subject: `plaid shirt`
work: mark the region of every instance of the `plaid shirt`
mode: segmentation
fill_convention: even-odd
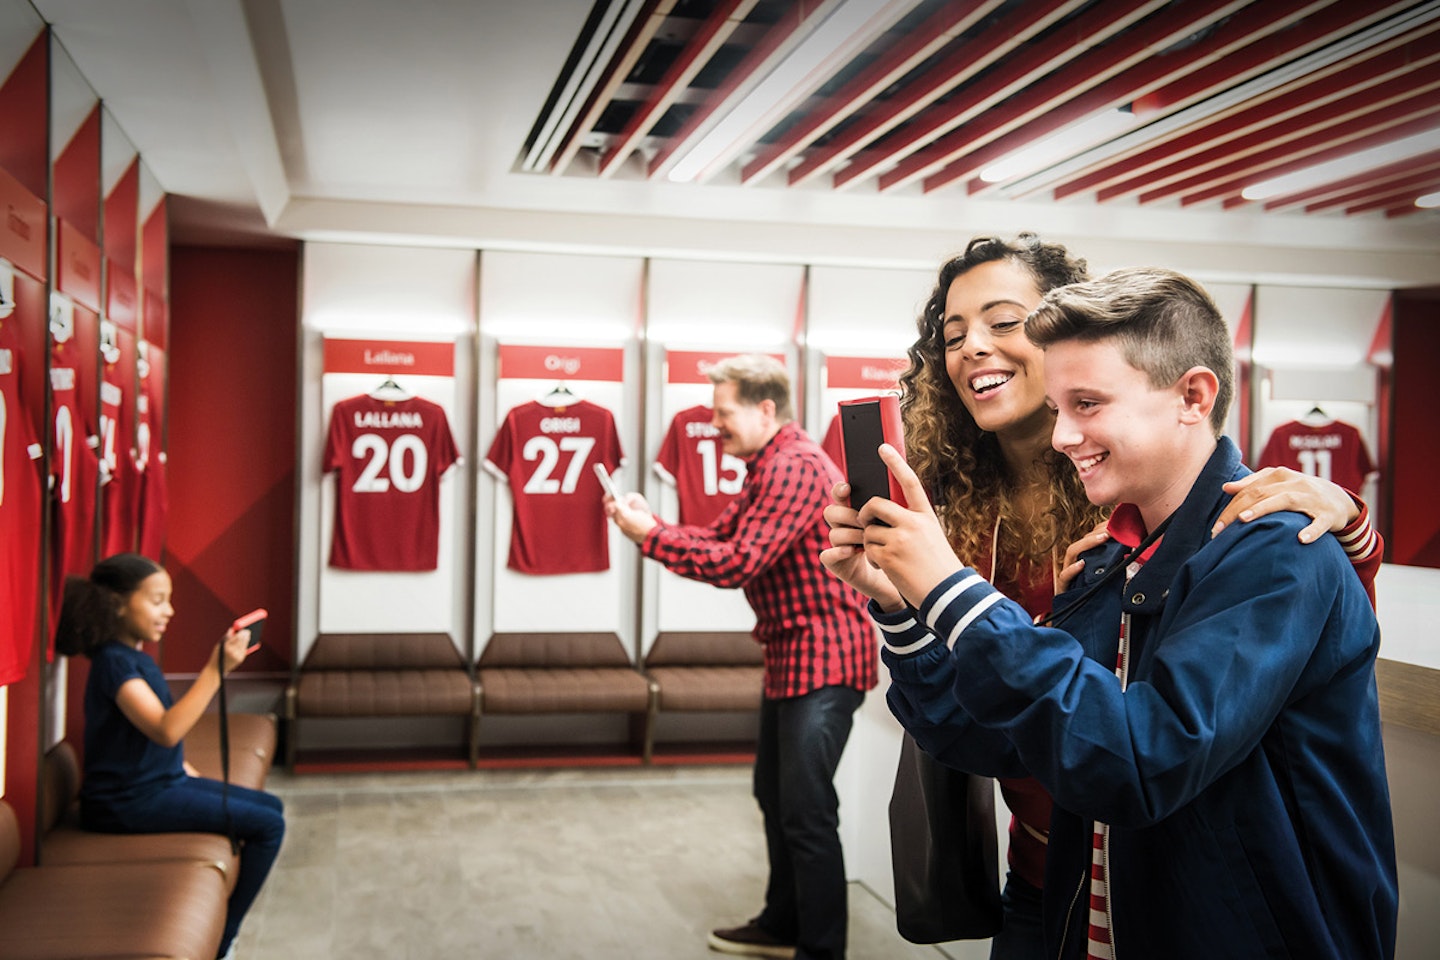
[[[842,477],[818,445],[793,423],[788,423],[748,462],[746,479],[738,497],[707,527],[658,524],[641,543],[642,552],[677,574],[724,588],[742,588],[757,617],[753,637],[764,646],[766,699],[800,696],[825,686],[848,686],[864,692],[878,683],[875,632],[864,612],[864,597],[825,571],[818,554],[829,545],[828,529],[821,514],[833,485]]]

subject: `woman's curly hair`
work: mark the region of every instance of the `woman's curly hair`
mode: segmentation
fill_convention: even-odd
[[[946,369],[943,331],[948,290],[955,278],[984,263],[1007,260],[1024,268],[1034,279],[1040,295],[1065,284],[1088,279],[1086,261],[1071,256],[1061,244],[1043,242],[1032,233],[1022,233],[1013,241],[979,236],[940,267],[935,287],[917,321],[917,339],[908,349],[909,367],[900,378],[907,461],[920,478],[958,555],[969,564],[989,553],[993,520],[997,515],[1006,521],[1000,529],[999,555],[1021,557],[1046,570],[1056,549],[1087,533],[1107,512],[1089,503],[1072,464],[1053,450],[1046,450],[1042,462],[1050,478],[1050,509],[1040,523],[1029,522],[1014,506],[1013,488],[1016,480],[1006,463],[994,434],[980,429],[960,399]]]

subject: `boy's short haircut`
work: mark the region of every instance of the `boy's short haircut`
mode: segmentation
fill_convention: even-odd
[[[1127,363],[1146,374],[1154,388],[1168,388],[1188,370],[1200,365],[1214,372],[1220,385],[1210,419],[1215,436],[1223,435],[1234,390],[1234,356],[1229,331],[1218,308],[1199,284],[1181,274],[1160,268],[1125,268],[1096,279],[1066,285],[1050,291],[1026,320],[1026,335],[1041,348],[1066,340],[1097,341],[1115,338]]]
[[[706,372],[711,384],[734,383],[737,388],[737,396],[742,403],[753,406],[767,399],[774,401],[777,420],[783,424],[793,419],[789,378],[784,366],[772,357],[759,354],[748,354],[730,357],[719,361]]]

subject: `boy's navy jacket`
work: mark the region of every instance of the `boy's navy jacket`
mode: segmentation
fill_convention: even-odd
[[[1118,576],[1060,629],[1036,627],[1023,610],[966,568],[938,585],[917,610],[872,614],[886,635],[890,708],[926,751],[950,765],[987,775],[1035,775],[1055,799],[1045,893],[1046,939],[1054,957],[1084,957],[1089,916],[1088,881],[1094,819],[1110,824],[1109,899],[1116,958],[1390,958],[1394,953],[1397,895],[1394,843],[1373,667],[1380,635],[1369,599],[1334,537],[1303,546],[1296,537],[1309,518],[1288,512],[1230,525],[1212,540],[1209,529],[1229,498],[1220,485],[1248,474],[1233,443],[1223,437],[1150,559],[1127,583]],[[1056,602],[1057,611],[1124,556],[1128,548],[1111,540],[1086,554],[1085,572]],[[1132,614],[1129,683],[1123,692],[1114,671],[1122,608]]]

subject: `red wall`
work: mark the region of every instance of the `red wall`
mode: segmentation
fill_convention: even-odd
[[[199,671],[231,619],[260,605],[270,610],[263,647],[240,669],[244,672],[288,672],[294,646],[296,431],[299,254],[295,251],[261,251],[177,246],[170,249],[170,385],[168,445],[169,515],[164,563],[174,580],[176,617],[159,659],[167,674]]]
[[[1440,476],[1440,426],[1436,416],[1434,381],[1440,365],[1440,297],[1433,293],[1398,293],[1394,302],[1393,349],[1394,358],[1390,480],[1391,522],[1386,534],[1389,547],[1387,559],[1392,563],[1440,568],[1440,497],[1436,497],[1436,478]]]

